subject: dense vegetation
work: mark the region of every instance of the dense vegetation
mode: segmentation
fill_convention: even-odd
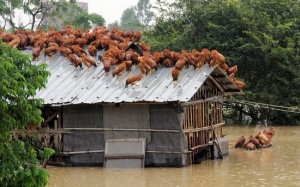
[[[239,69],[237,77],[246,83],[245,95],[237,98],[256,102],[300,108],[300,64],[299,60],[300,56],[299,52],[300,40],[300,10],[299,1],[295,0],[280,0],[268,1],[252,0],[248,1],[234,0],[176,0],[174,3],[168,4],[158,0],[156,7],[161,14],[155,18],[156,24],[146,30],[143,34],[143,39],[151,46],[153,51],[160,51],[167,47],[172,50],[179,51],[183,49],[190,50],[194,48],[199,49],[206,46],[210,49],[216,49],[226,56],[226,61],[230,66],[237,65]],[[275,124],[280,124],[293,125],[300,124],[300,115],[295,113],[284,112],[269,110],[258,107],[253,107],[239,104],[228,106],[235,110],[226,117],[231,119],[233,123],[246,123],[246,119],[252,119],[248,123],[255,123],[259,121],[267,119]]]
[[[41,187],[47,184],[49,175],[45,169],[42,169],[38,160],[36,151],[31,146],[30,142],[26,142],[19,140],[17,133],[13,136],[9,133],[16,129],[24,129],[25,126],[31,123],[36,125],[42,121],[40,106],[41,107],[44,102],[40,99],[35,99],[36,90],[44,88],[49,75],[45,64],[38,66],[31,64],[31,56],[23,54],[15,48],[11,49],[7,44],[0,41],[0,126],[0,186],[19,187],[24,186]],[[44,158],[48,158],[53,152],[50,151],[47,155],[41,150],[42,156]]]

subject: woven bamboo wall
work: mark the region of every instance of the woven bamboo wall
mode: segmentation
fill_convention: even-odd
[[[222,136],[223,132],[222,133],[224,123],[222,109],[222,103],[215,101],[205,101],[205,99],[214,97],[215,96],[219,96],[223,98],[223,93],[216,89],[212,89],[203,85],[193,97],[190,101],[197,101],[186,106],[185,115],[185,119],[183,125],[184,132],[187,138],[187,149],[191,151],[190,160],[191,164],[194,164],[194,156],[200,148],[202,148],[207,145],[209,141],[213,140]],[[213,129],[215,130],[215,134],[213,133]]]

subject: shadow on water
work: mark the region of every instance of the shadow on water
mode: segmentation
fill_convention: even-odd
[[[50,174],[50,187],[59,186],[57,187],[71,186],[112,187],[116,186],[129,187],[135,186],[142,187],[173,186],[187,186],[191,187],[208,186],[229,187],[252,186],[300,186],[299,170],[298,166],[300,163],[299,159],[300,153],[298,150],[298,143],[300,140],[300,127],[290,126],[274,126],[276,133],[272,140],[272,147],[251,151],[241,148],[234,148],[236,140],[242,135],[246,137],[257,134],[261,127],[259,126],[224,126],[225,133],[228,133],[227,138],[229,142],[229,155],[220,160],[204,160],[199,164],[182,168],[155,168],[133,169],[104,169],[100,167],[47,167]]]

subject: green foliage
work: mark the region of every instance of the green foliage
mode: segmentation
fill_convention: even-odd
[[[120,30],[121,30],[121,27],[118,21],[116,21],[107,25],[107,28],[111,30],[115,27]]]
[[[44,150],[39,150],[39,156],[43,159],[44,159],[48,160],[51,156],[51,154],[52,156],[55,152],[56,151],[50,148],[44,148]]]
[[[125,30],[127,31],[134,30],[139,30],[140,22],[136,14],[135,15],[134,7],[130,7],[132,8],[127,8],[123,13],[121,18],[120,27]]]
[[[106,25],[105,24],[105,20],[102,16],[95,13],[91,13],[90,15],[89,13],[89,19],[91,22],[93,27],[102,26]]]
[[[22,1],[20,0],[13,0],[9,1],[5,0],[0,0],[0,15],[3,21],[2,23],[1,21],[1,29],[5,30],[7,25],[15,25],[15,23],[13,21],[14,16],[16,11],[16,9],[20,8],[22,5]]]
[[[128,31],[135,30],[142,30],[147,27],[150,21],[151,21],[154,14],[151,10],[152,5],[150,4],[149,0],[139,0],[138,4],[129,8],[125,9],[120,20],[121,21],[116,21],[113,23],[109,23],[107,28],[111,29],[114,27]]]
[[[105,24],[105,21],[103,17],[99,15],[94,13],[90,14],[77,5],[75,1],[68,2],[64,1],[60,1],[55,4],[55,8],[45,14],[45,19],[46,19],[50,20],[46,23],[43,23],[43,29],[54,28],[58,30],[59,30],[68,25],[73,25],[74,28],[84,30],[91,29],[92,27],[101,26]]]
[[[178,51],[183,49],[190,50],[194,48],[200,50],[204,47],[211,49],[216,49],[222,53],[226,58],[226,62],[229,66],[238,65],[238,72],[236,77],[246,83],[246,93],[243,99],[258,102],[285,106],[300,107],[299,97],[300,93],[299,89],[300,69],[299,52],[300,40],[299,36],[300,20],[299,22],[300,10],[299,1],[295,0],[282,0],[268,1],[252,0],[248,1],[236,0],[212,0],[208,1],[190,0],[177,0],[173,3],[167,3],[157,0],[155,7],[159,13],[155,18],[156,24],[152,27],[147,29],[143,34],[143,38],[151,47],[152,51],[160,51],[167,47],[171,50]],[[233,107],[239,115],[242,110],[243,115],[250,117],[253,123],[257,121],[269,118],[275,123],[279,124],[298,124],[300,120],[299,114],[284,114],[278,111],[271,112],[263,109],[243,107],[241,111]],[[238,115],[237,119],[241,119]]]
[[[151,5],[149,0],[139,0],[138,4],[136,5],[134,9],[135,9],[137,17],[138,17],[139,21],[142,25],[147,26],[152,19],[152,18],[154,14],[151,10],[152,5]]]
[[[25,125],[32,123],[37,124],[42,121],[41,112],[40,108],[44,102],[41,99],[35,98],[36,90],[44,88],[46,84],[49,73],[46,69],[46,65],[45,64],[37,66],[31,63],[32,55],[25,55],[16,49],[12,49],[0,40],[0,125],[0,183],[6,186],[46,186],[49,175],[46,170],[39,168],[39,163],[36,157],[36,153],[30,145],[19,140],[13,140],[12,136],[9,132],[17,128],[20,129],[24,129]]]

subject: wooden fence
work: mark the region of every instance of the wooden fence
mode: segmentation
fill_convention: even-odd
[[[191,151],[190,159],[190,163],[194,165],[194,156],[198,153],[199,149],[209,145],[209,141],[219,138],[223,135],[223,127],[224,123],[222,109],[223,93],[215,89],[215,90],[210,89],[208,90],[204,89],[204,86],[199,89],[199,90],[193,97],[190,102],[183,104],[185,108],[185,119],[183,125],[183,129],[187,139],[187,149]],[[215,135],[213,132],[214,129]]]

